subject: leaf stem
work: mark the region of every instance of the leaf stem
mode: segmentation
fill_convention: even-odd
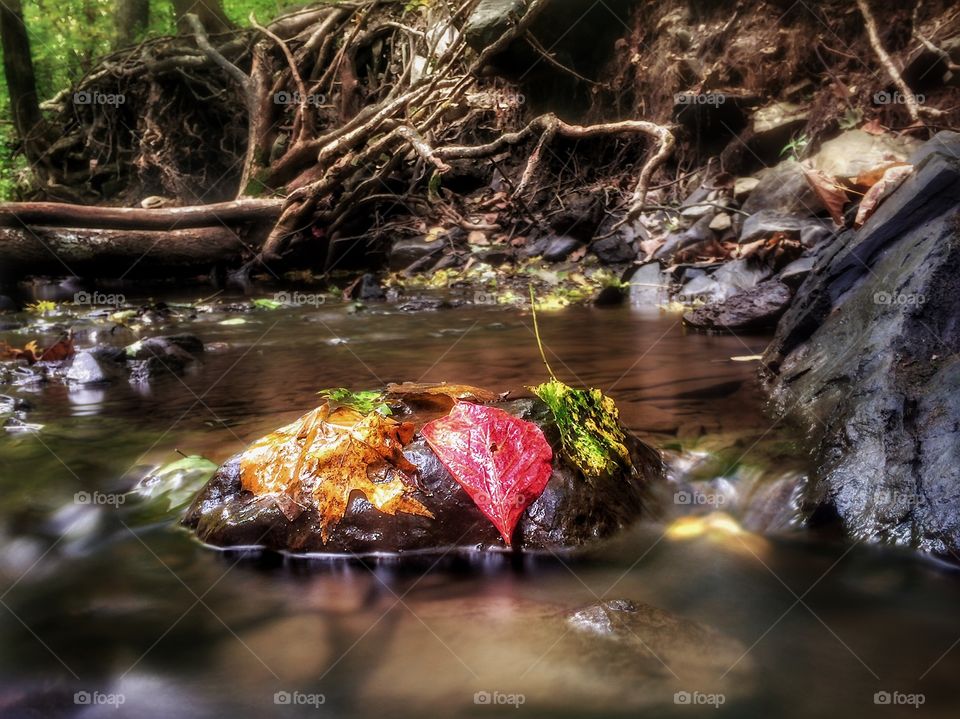
[[[531,308],[534,326],[536,340],[542,360],[550,376],[553,380],[557,379],[546,358],[539,331],[537,316],[536,312],[534,291],[532,283],[529,286],[530,297],[531,301]]]

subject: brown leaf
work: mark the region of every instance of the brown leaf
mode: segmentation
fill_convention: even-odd
[[[874,118],[864,124],[859,128],[863,131],[869,134],[877,136],[885,134],[887,130],[882,126],[881,126],[878,119]]]
[[[854,225],[858,228],[864,224],[880,205],[913,171],[913,167],[908,164],[898,164],[887,169],[880,180],[873,185],[864,196],[859,206]]]
[[[493,393],[484,389],[462,384],[430,383],[420,383],[407,382],[400,384],[387,384],[385,400],[400,400],[410,405],[415,405],[444,412],[449,412],[458,400],[473,402],[482,404],[495,401],[498,397]]]
[[[22,349],[13,347],[5,342],[0,343],[0,359],[9,360],[25,359],[31,365],[38,361],[55,362],[70,358],[75,352],[72,335],[67,335],[46,349],[40,349],[36,340],[32,340],[26,343]]]
[[[845,190],[836,183],[834,179],[829,177],[820,171],[803,164],[802,169],[808,182],[824,205],[835,223],[839,226],[843,226],[843,209],[849,198]]]
[[[403,446],[413,439],[413,424],[399,422],[374,412],[365,416],[351,409],[343,407],[332,409],[325,403],[292,423],[254,442],[240,457],[240,479],[242,488],[259,496],[271,496],[288,520],[292,521],[307,508],[315,509],[320,519],[322,541],[327,542],[330,531],[342,518],[353,492],[359,490],[377,510],[391,515],[401,512],[433,518],[431,512],[413,497],[401,473],[413,474],[417,468],[402,455]]]
[[[868,170],[866,170],[857,175],[853,182],[855,186],[865,189],[872,187],[882,180],[888,169],[905,166],[910,167],[909,163],[897,161],[889,161],[881,164]]]

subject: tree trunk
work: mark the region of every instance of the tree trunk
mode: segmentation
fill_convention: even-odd
[[[122,48],[135,44],[140,38],[148,26],[150,6],[149,0],[116,0],[116,36],[114,48]]]
[[[245,254],[254,254],[258,248],[257,238],[245,236],[222,225],[211,227],[170,231],[121,230],[81,228],[62,228],[35,226],[30,228],[0,228],[0,245],[2,252],[0,267],[5,279],[22,277],[27,274],[49,274],[63,276],[123,277],[163,276],[183,272],[194,273],[224,262],[235,262]]]
[[[40,110],[36,87],[36,81],[27,29],[24,23],[21,0],[0,0],[0,42],[2,46],[4,71],[9,95],[14,126],[26,157],[32,164],[38,160],[42,150],[47,144],[44,140],[45,127]]]
[[[185,33],[192,33],[191,29],[184,19],[187,14],[193,14],[197,15],[201,23],[208,33],[213,34],[228,32],[236,28],[223,9],[222,0],[172,0],[178,29]]]

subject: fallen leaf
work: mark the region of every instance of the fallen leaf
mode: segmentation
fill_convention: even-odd
[[[403,474],[413,475],[417,468],[403,456],[402,450],[413,438],[413,424],[400,423],[375,412],[365,415],[346,407],[333,409],[326,403],[290,424],[254,442],[240,457],[241,487],[259,496],[271,496],[288,520],[293,521],[306,508],[315,508],[320,520],[322,542],[328,541],[330,531],[342,519],[353,491],[360,491],[376,509],[390,515],[401,512],[433,518],[433,514],[411,495]]]
[[[343,387],[325,389],[318,392],[321,397],[326,399],[331,408],[347,407],[363,414],[368,414],[375,411],[386,416],[391,414],[391,410],[383,401],[383,393],[375,390],[369,390],[354,392]]]
[[[801,166],[806,179],[826,208],[834,222],[839,226],[843,226],[843,209],[849,199],[845,190],[832,179],[819,170],[813,169],[806,164],[802,164]]]
[[[875,118],[863,124],[860,128],[862,131],[875,136],[886,134],[886,129],[882,126],[880,124],[878,119]]]
[[[473,402],[481,404],[492,402],[497,399],[497,395],[487,390],[467,385],[457,384],[416,383],[406,382],[401,384],[392,383],[387,385],[385,396],[386,400],[400,400],[409,404],[419,405],[437,409],[447,412],[451,410],[457,400]]]
[[[863,225],[889,195],[908,177],[912,174],[913,168],[910,164],[892,166],[887,169],[880,180],[869,189],[862,199],[853,225],[858,228]]]
[[[488,246],[490,243],[485,233],[478,230],[470,231],[467,237],[468,244],[476,246]]]
[[[613,474],[619,467],[630,467],[632,463],[626,443],[626,437],[619,420],[619,415],[614,401],[597,389],[582,390],[572,388],[556,379],[551,380],[531,389],[551,410],[560,432],[563,451],[568,459],[590,480],[605,474]]]
[[[912,167],[909,163],[896,161],[881,163],[881,164],[868,170],[862,172],[853,180],[853,184],[859,188],[867,189],[872,187],[882,180],[886,172],[890,169],[897,167]]]
[[[31,365],[39,361],[57,362],[71,357],[75,352],[72,335],[67,335],[46,349],[40,349],[36,340],[29,341],[21,348],[15,348],[5,342],[0,342],[0,359],[7,360],[15,360],[24,359]]]
[[[498,529],[508,547],[517,523],[527,507],[541,495],[552,473],[552,451],[541,430],[536,424],[517,418],[500,409],[466,402],[458,402],[447,416],[433,421],[424,426],[421,433],[440,460],[479,508]]]

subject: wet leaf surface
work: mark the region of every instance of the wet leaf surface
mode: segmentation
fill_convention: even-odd
[[[292,423],[258,440],[242,454],[240,465],[242,487],[255,494],[272,496],[288,520],[292,521],[307,508],[314,508],[320,517],[322,538],[325,543],[346,510],[352,493],[358,490],[377,510],[391,515],[400,512],[432,517],[428,509],[409,495],[409,476],[417,470],[402,454],[403,447],[413,438],[413,424],[397,422],[376,412],[365,415],[347,407],[333,408],[325,403]]]
[[[520,517],[528,506],[542,493],[552,473],[552,451],[541,430],[536,424],[515,417],[500,409],[467,402],[457,402],[448,416],[435,420],[424,426],[422,435],[452,475],[500,532],[506,544],[510,546],[513,532]]]

